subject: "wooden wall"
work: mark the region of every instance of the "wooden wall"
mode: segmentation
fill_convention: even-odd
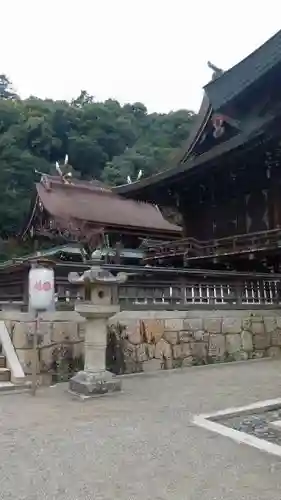
[[[194,180],[189,186],[181,187],[180,196],[180,205],[183,217],[185,236],[192,236],[200,240],[208,240],[240,234],[252,233],[269,230],[281,227],[281,165],[275,160],[271,158],[271,162],[268,162],[264,151],[256,151],[247,157],[242,158],[234,164],[225,164]]]

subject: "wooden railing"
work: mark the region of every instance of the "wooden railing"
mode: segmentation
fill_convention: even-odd
[[[185,269],[161,268],[129,266],[105,265],[113,274],[122,271],[128,273],[128,281],[118,288],[118,299],[122,309],[174,309],[183,309],[191,307],[230,307],[277,306],[281,303],[281,274],[239,273],[219,271],[208,271]],[[83,294],[77,292],[77,288],[69,283],[67,278],[68,274],[64,264],[64,273],[57,276],[57,302],[71,304],[75,301],[84,299]]]
[[[184,268],[148,267],[113,265],[108,264],[103,266],[114,274],[121,271],[128,273],[128,279],[126,283],[118,288],[115,298],[118,300],[122,309],[184,309],[201,307],[212,308],[224,308],[279,307],[281,303],[281,274],[242,273]],[[69,282],[68,278],[69,272],[74,271],[81,273],[90,268],[90,262],[85,264],[57,263],[55,267],[56,296],[57,308],[73,308],[76,301],[85,299],[84,291]],[[18,307],[27,308],[28,295],[26,291],[28,275],[27,269],[26,272],[12,275],[2,276],[0,284],[0,308],[7,308],[14,305]]]
[[[275,229],[273,230],[246,234],[236,235],[229,237],[205,241],[200,241],[192,237],[184,238],[180,240],[165,242],[158,244],[153,243],[147,248],[145,260],[149,261],[177,256],[184,256],[186,261],[218,257],[224,255],[229,255],[245,253],[249,253],[266,249],[277,248],[281,246],[281,229]]]

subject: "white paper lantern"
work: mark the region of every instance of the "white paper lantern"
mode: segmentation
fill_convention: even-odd
[[[53,269],[45,268],[35,268],[29,270],[29,304],[31,309],[39,311],[42,311],[50,309],[54,302],[54,273]]]

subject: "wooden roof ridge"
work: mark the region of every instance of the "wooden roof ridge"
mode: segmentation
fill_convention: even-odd
[[[276,33],[248,55],[236,64],[224,72],[221,76],[205,85],[204,89],[209,98],[211,104],[214,110],[218,111],[230,101],[236,97],[247,88],[267,73],[277,65],[281,63],[281,30]]]
[[[103,192],[109,194],[113,194],[111,188],[100,181],[95,179],[89,180],[82,180],[73,178],[69,181],[64,181],[60,176],[56,176],[47,174],[45,174],[40,178],[40,183],[48,190],[59,188],[66,189],[79,189],[83,190],[83,189],[101,193]]]
[[[121,228],[126,228],[144,231],[151,235],[151,232],[172,235],[181,234],[181,227],[167,221],[163,216],[161,212],[154,204],[125,198],[109,190],[104,190],[93,186],[90,190],[88,185],[84,186],[76,183],[68,184],[61,182],[55,182],[50,185],[44,182],[35,183],[37,195],[33,197],[33,205],[30,211],[27,223],[21,234],[22,238],[31,228],[34,220],[36,216],[38,207],[44,208],[47,214],[57,220],[64,221],[81,221],[92,224],[96,227]]]

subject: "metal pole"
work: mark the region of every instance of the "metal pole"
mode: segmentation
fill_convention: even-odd
[[[35,311],[35,329],[33,337],[33,346],[32,367],[32,377],[31,392],[32,396],[36,396],[37,384],[37,355],[37,339],[39,327],[39,320],[38,311]]]

